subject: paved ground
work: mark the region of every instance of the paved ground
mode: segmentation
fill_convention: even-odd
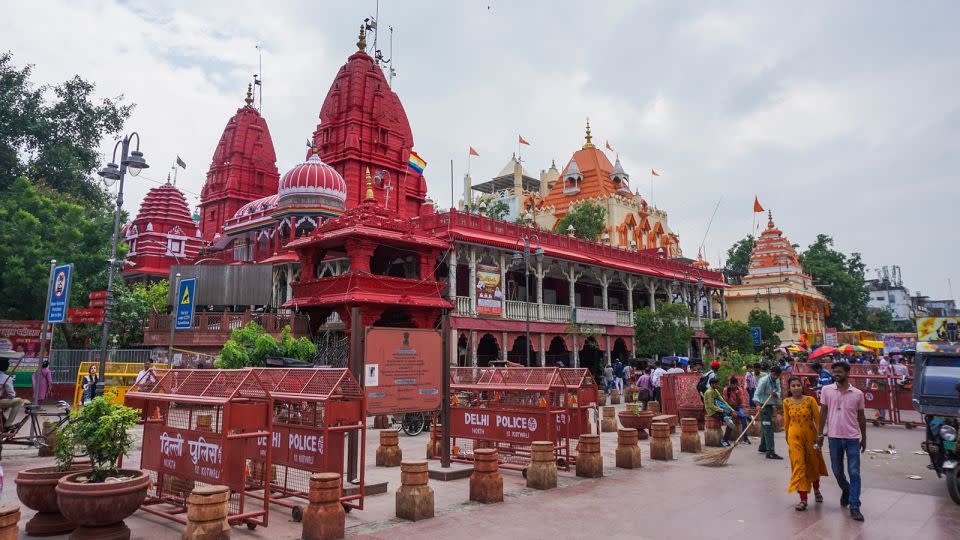
[[[436,537],[451,538],[655,538],[660,539],[739,538],[862,538],[867,540],[889,538],[957,539],[960,528],[960,508],[948,499],[943,481],[925,468],[928,457],[916,454],[922,432],[892,426],[868,427],[869,448],[880,450],[892,445],[897,454],[867,453],[863,460],[863,507],[866,523],[854,523],[839,505],[839,491],[832,477],[824,478],[825,502],[821,505],[812,504],[806,512],[795,512],[796,494],[786,494],[789,463],[763,459],[753,446],[737,447],[728,466],[714,469],[695,466],[690,455],[679,454],[679,436],[674,436],[675,461],[667,462],[650,461],[647,441],[641,441],[643,469],[631,471],[614,469],[615,434],[603,434],[605,478],[591,480],[576,478],[572,472],[560,474],[558,489],[542,492],[527,489],[520,473],[504,471],[505,502],[489,506],[468,502],[468,481],[432,482],[436,503],[436,518],[414,524],[394,519],[394,492],[399,484],[399,468],[385,469],[372,466],[377,439],[376,430],[368,431],[367,481],[389,481],[389,493],[366,498],[365,509],[347,514],[347,536],[361,538]],[[50,463],[50,458],[34,458],[35,450],[5,449],[2,463],[5,473],[2,504],[17,503],[13,481],[17,471]],[[240,526],[233,529],[233,538],[298,539],[301,525],[291,522],[289,510],[274,505],[269,527],[250,531]],[[180,526],[141,512],[126,520],[137,538],[158,539],[179,537]],[[425,454],[426,434],[413,438],[400,434],[401,446],[406,457],[420,458]],[[778,434],[777,446],[785,452],[782,434]],[[921,480],[908,479],[909,474],[922,476]],[[31,513],[24,508],[23,524]],[[136,454],[127,463],[140,462]]]

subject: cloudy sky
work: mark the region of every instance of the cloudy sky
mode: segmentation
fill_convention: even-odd
[[[398,74],[394,84],[411,120],[417,150],[429,163],[426,171],[431,197],[446,205],[450,200],[449,160],[454,159],[457,179],[463,175],[468,144],[480,151],[471,168],[477,182],[495,174],[515,150],[518,132],[533,144],[524,148],[525,166],[534,174],[555,159],[560,164],[582,145],[585,117],[590,118],[596,141],[610,140],[642,194],[650,199],[650,167],[662,172],[653,188],[653,203],[667,210],[687,256],[695,256],[717,201],[720,208],[705,241],[706,255],[715,265],[732,242],[751,231],[755,193],[791,240],[805,247],[820,233],[831,234],[840,250],[861,252],[869,268],[900,264],[907,287],[935,297],[949,297],[948,278],[960,293],[960,250],[956,242],[957,171],[960,167],[959,34],[960,4],[953,2],[740,2],[511,2],[500,0],[468,2],[381,1],[380,47],[389,55],[388,24],[394,26],[393,54]],[[54,83],[77,73],[96,83],[101,96],[123,95],[138,106],[126,128],[139,131],[152,168],[128,184],[128,208],[134,208],[179,154],[189,166],[178,181],[194,205],[223,125],[242,102],[248,80],[258,71],[256,43],[263,45],[264,107],[282,172],[303,158],[303,143],[317,124],[320,105],[338,68],[354,50],[359,23],[374,12],[375,0],[348,2],[138,2],[83,0],[67,2],[3,2],[0,48],[12,50],[16,64],[35,63],[35,82]]]

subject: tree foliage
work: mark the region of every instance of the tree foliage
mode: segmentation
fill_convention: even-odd
[[[466,210],[471,213],[485,215],[491,219],[504,220],[510,212],[509,205],[502,199],[492,199],[483,207],[481,207],[480,203],[475,201],[466,206]]]
[[[728,320],[713,320],[707,322],[705,326],[705,331],[714,341],[715,346],[724,354],[728,355],[735,352],[744,355],[754,353],[754,348],[749,324],[740,321]]]
[[[740,276],[747,274],[751,255],[754,246],[755,240],[752,235],[748,235],[734,243],[727,251],[727,256],[726,269],[737,276],[734,278],[736,283],[740,283]]]
[[[856,329],[865,322],[869,297],[864,278],[865,266],[859,253],[845,254],[833,248],[833,238],[824,234],[819,234],[816,240],[800,256],[804,271],[812,276],[819,290],[826,296],[830,303],[830,314],[826,319],[826,325],[843,329]]]
[[[754,349],[769,357],[773,354],[774,350],[780,346],[781,340],[778,334],[784,330],[784,322],[779,315],[771,315],[766,311],[758,309],[754,309],[749,315],[747,323],[747,327],[759,327],[761,331],[761,346]]]
[[[84,206],[104,207],[107,203],[106,193],[90,175],[101,164],[98,150],[102,139],[119,132],[134,106],[123,103],[123,96],[94,101],[94,85],[76,76],[55,86],[34,86],[31,82],[32,66],[17,67],[13,65],[11,52],[0,53],[0,192],[12,189],[18,177],[26,175],[34,184],[43,184],[59,195],[72,198]]]
[[[127,348],[133,345],[140,345],[143,341],[143,330],[148,318],[151,313],[161,314],[166,312],[168,297],[168,281],[164,280],[148,284],[138,283],[127,285],[121,280],[116,280],[114,287],[114,306],[111,312],[111,335],[115,337],[118,348]]]
[[[219,367],[227,369],[234,369],[246,367],[261,367],[266,365],[266,359],[272,357],[287,357],[310,362],[317,353],[317,346],[306,337],[296,339],[291,336],[291,331],[289,326],[284,327],[279,340],[264,331],[263,327],[252,321],[241,328],[233,329],[231,333],[231,338],[225,343],[215,364]]]
[[[637,310],[635,314],[636,352],[640,355],[645,356],[685,354],[695,331],[688,325],[687,320],[692,314],[685,305],[669,303],[660,301],[655,312],[648,307]]]
[[[590,201],[586,201],[571,208],[569,212],[556,222],[554,226],[554,232],[565,234],[569,226],[573,224],[574,230],[574,235],[579,238],[592,241],[597,241],[603,232],[605,227],[605,217],[606,211],[604,207]]]

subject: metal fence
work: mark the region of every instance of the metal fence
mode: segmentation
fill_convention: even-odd
[[[82,362],[100,361],[100,350],[72,349],[55,349],[50,352],[50,368],[53,376],[54,384],[72,384],[76,382],[77,373]],[[120,349],[108,351],[108,361],[121,362],[141,363],[151,360],[152,351],[148,349]]]

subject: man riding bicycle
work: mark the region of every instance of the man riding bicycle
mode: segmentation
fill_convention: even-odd
[[[0,415],[4,411],[10,410],[5,415],[3,426],[3,432],[7,432],[11,427],[16,425],[16,420],[21,408],[30,402],[17,397],[14,385],[14,377],[8,374],[9,364],[9,359],[5,357],[0,357]]]

